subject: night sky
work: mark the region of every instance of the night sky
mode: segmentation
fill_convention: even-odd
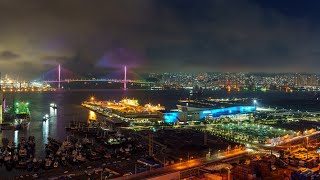
[[[208,71],[301,72],[319,72],[320,62],[320,0],[301,1],[295,0],[44,0],[0,0],[0,70],[4,73],[15,73],[24,77],[33,78],[53,68],[59,63],[64,67],[76,72],[96,72],[117,69],[123,65],[127,65],[133,70],[137,72],[188,71],[193,72]]]

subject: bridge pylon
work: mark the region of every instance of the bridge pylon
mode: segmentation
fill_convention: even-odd
[[[124,79],[123,84],[124,82],[123,86],[124,85],[123,87],[125,91],[127,88],[126,84],[127,86],[127,66],[124,66]]]
[[[59,63],[58,68],[58,88],[59,90],[61,86],[60,82],[61,84],[61,67]]]

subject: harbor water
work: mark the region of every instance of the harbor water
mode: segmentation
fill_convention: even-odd
[[[205,92],[201,95],[197,94],[190,97],[189,91],[178,91],[174,90],[166,91],[136,90],[91,90],[77,90],[73,91],[45,92],[22,92],[18,93],[6,92],[4,95],[8,105],[12,105],[12,101],[30,101],[31,121],[29,129],[17,131],[8,130],[0,132],[0,138],[5,137],[18,144],[21,137],[35,136],[36,148],[36,156],[42,158],[45,156],[45,145],[48,141],[47,138],[50,137],[63,141],[68,135],[65,128],[73,120],[86,122],[90,116],[96,116],[94,113],[80,106],[83,101],[88,100],[93,96],[98,100],[115,100],[117,101],[125,97],[138,99],[141,104],[149,103],[156,104],[160,104],[166,107],[167,110],[174,108],[178,100],[189,98],[203,98],[208,97],[217,98],[240,97],[245,97],[258,98],[258,105],[265,106],[272,106],[313,111],[320,111],[320,101],[317,100],[317,94],[313,92],[297,92],[293,93],[277,92],[235,92],[215,91]],[[50,118],[49,121],[44,122],[42,118],[45,114],[49,114]],[[57,104],[57,109],[50,107],[50,103],[54,103]],[[96,117],[102,119],[103,117]]]

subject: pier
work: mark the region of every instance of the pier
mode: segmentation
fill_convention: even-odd
[[[138,103],[138,100],[132,99],[123,99],[119,102],[111,101],[96,101],[95,102],[93,98],[91,101],[86,101],[81,104],[84,107],[88,109],[106,117],[114,123],[119,123],[122,121],[132,123],[150,123],[156,121],[163,120],[162,114],[160,111],[166,109],[159,104],[157,105],[146,104],[143,106]]]

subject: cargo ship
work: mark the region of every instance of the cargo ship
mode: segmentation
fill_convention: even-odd
[[[29,108],[29,102],[16,102],[15,104],[14,115],[15,119],[14,120],[16,125],[20,128],[25,129],[29,127],[31,116]]]
[[[29,108],[29,102],[15,102],[12,107],[7,110],[4,114],[4,119],[5,123],[1,124],[1,128],[2,130],[19,129],[25,129],[29,127],[31,116]]]

